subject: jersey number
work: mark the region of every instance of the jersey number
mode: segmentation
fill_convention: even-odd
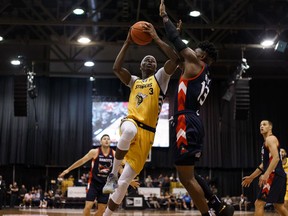
[[[198,100],[200,105],[202,106],[206,99],[209,93],[209,85],[206,84],[209,84],[205,81],[204,80],[201,84],[202,88],[201,86],[201,91],[197,99]]]

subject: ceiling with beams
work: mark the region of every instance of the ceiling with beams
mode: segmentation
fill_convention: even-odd
[[[0,35],[5,38],[0,43],[0,75],[5,75],[21,73],[21,69],[15,67],[10,64],[11,59],[18,56],[24,56],[29,65],[33,65],[34,72],[38,75],[51,76],[86,77],[93,74],[97,77],[113,77],[112,68],[114,60],[126,38],[130,26],[137,21],[144,20],[153,23],[161,39],[166,40],[162,22],[159,16],[159,6],[160,0],[16,0],[0,0]],[[234,72],[243,56],[247,59],[250,68],[247,74],[253,78],[273,78],[277,79],[288,78],[288,60],[287,51],[279,52],[274,50],[274,46],[265,49],[259,44],[265,36],[275,39],[275,43],[279,40],[287,41],[288,19],[288,0],[165,0],[167,13],[175,24],[180,18],[183,23],[182,38],[190,41],[188,45],[193,48],[199,41],[208,40],[214,43],[219,51],[219,61],[213,65],[217,77],[225,77]],[[139,71],[139,63],[145,55],[150,54],[156,56],[160,65],[164,63],[166,58],[154,43],[144,46],[132,45],[126,57],[126,66],[133,71]],[[77,38],[84,34],[92,36],[92,42],[88,45],[81,45],[77,42]],[[203,12],[201,17],[193,18],[188,15],[192,9],[198,9]],[[77,7],[82,7],[85,11],[84,15],[76,16],[71,12]],[[95,67],[87,68],[83,64],[87,60],[95,61]]]

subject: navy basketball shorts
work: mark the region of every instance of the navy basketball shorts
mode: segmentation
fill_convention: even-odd
[[[105,184],[93,183],[91,183],[87,193],[86,196],[86,201],[90,201],[94,202],[97,197],[97,203],[108,204],[109,194],[104,194],[103,195],[102,190]]]
[[[203,125],[201,119],[196,114],[190,113],[185,113],[187,114],[182,114],[174,117],[172,124],[171,130],[172,142],[174,146],[175,152],[175,165],[181,166],[182,165],[195,165],[195,162],[198,161],[202,154],[203,145],[204,131]]]
[[[278,175],[274,173],[271,173],[266,184],[261,189],[258,195],[258,199],[268,203],[284,203],[284,199],[286,191],[286,190],[282,188],[286,188],[286,178]]]

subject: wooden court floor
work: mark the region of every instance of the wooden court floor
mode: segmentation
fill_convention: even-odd
[[[82,214],[82,209],[39,209],[35,208],[29,209],[30,208],[26,209],[4,209],[0,210],[0,216],[19,216],[17,215],[26,216],[77,216],[77,215],[81,216]],[[194,210],[158,210],[119,210],[112,215],[114,216],[169,216],[201,216],[199,212],[200,211]],[[253,216],[254,212],[250,211],[235,211],[234,215],[237,216]],[[271,212],[265,212],[265,216],[274,216],[278,215],[277,213],[273,212],[269,211]],[[94,215],[94,211],[91,211],[91,215]]]

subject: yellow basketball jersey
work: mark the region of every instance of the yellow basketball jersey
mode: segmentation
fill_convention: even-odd
[[[287,176],[286,187],[285,201],[286,200],[288,200],[288,159],[286,159],[286,163],[284,165],[283,163],[283,168]]]
[[[159,85],[154,75],[143,80],[139,79],[135,81],[131,89],[128,106],[128,118],[131,118],[151,127],[156,128],[158,120],[158,116],[161,110],[161,107],[164,99],[164,95],[161,90]]]

